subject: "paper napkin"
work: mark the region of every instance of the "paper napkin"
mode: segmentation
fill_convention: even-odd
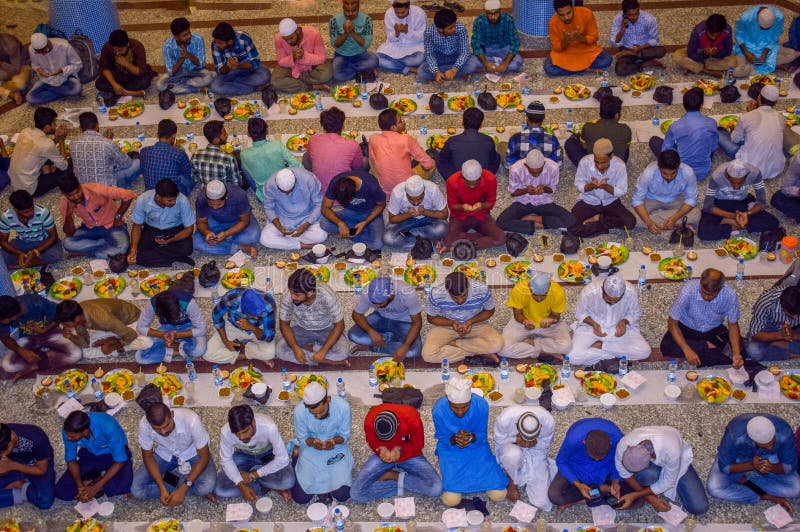
[[[622,384],[631,390],[635,390],[639,388],[647,380],[641,373],[634,371],[629,371],[621,380]]]
[[[594,525],[599,527],[612,526],[615,524],[616,511],[611,507],[606,505],[591,507],[593,521]]]
[[[687,516],[687,513],[683,511],[680,507],[674,504],[670,504],[670,509],[666,512],[660,512],[659,515],[667,524],[677,527],[680,525]]]
[[[518,500],[514,505],[509,515],[521,523],[528,523],[532,522],[537,512],[537,508],[522,501]]]
[[[765,518],[773,525],[780,529],[792,522],[792,516],[781,506],[777,504],[764,511]]]
[[[229,522],[246,521],[252,516],[253,510],[252,506],[248,503],[233,503],[226,506],[226,521]]]
[[[100,504],[95,498],[85,503],[80,502],[74,506],[75,510],[81,515],[82,519],[86,520],[91,518],[100,511]]]
[[[395,498],[394,504],[395,514],[397,518],[402,519],[410,518],[415,516],[415,501],[414,497],[406,497],[402,498]]]
[[[465,509],[460,509],[450,508],[452,509],[445,510],[442,515],[442,521],[448,529],[459,528],[464,528],[468,527],[468,523]]]

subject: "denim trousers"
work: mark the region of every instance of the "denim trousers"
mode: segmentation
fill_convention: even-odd
[[[374,70],[378,67],[379,63],[378,56],[372,52],[367,51],[354,56],[344,56],[335,54],[332,60],[333,74],[333,79],[337,81],[345,81],[355,78],[358,73]]]
[[[113,171],[112,175],[116,181],[116,186],[120,188],[130,189],[137,178],[141,175],[140,164],[140,159],[133,159],[131,165],[126,168]]]
[[[378,66],[382,69],[397,73],[408,74],[412,67],[419,67],[424,61],[424,52],[417,52],[401,58],[394,58],[382,53],[377,53],[378,61]]]
[[[210,84],[210,88],[216,95],[244,95],[256,92],[258,87],[269,84],[271,77],[269,70],[263,65],[256,69],[247,71],[241,70],[218,75]]]
[[[410,250],[414,245],[416,240],[415,237],[418,236],[435,242],[444,238],[447,234],[449,230],[449,223],[445,220],[424,217],[420,218],[412,218],[396,224],[390,224],[386,225],[383,237],[383,244],[389,247],[405,250]],[[410,236],[405,236],[400,233],[410,233]]]
[[[147,470],[144,464],[138,467],[134,473],[131,488],[131,494],[138,499],[160,499],[160,491],[158,486]],[[217,482],[216,465],[211,457],[209,463],[193,483],[192,487],[188,489],[188,494],[201,497],[205,496],[213,492]],[[185,481],[187,475],[178,474],[177,469],[179,465],[178,458],[173,456],[170,461],[165,460],[156,454],[152,454],[162,476],[168,472],[173,472],[181,479],[176,487],[165,483],[166,490],[171,493]],[[187,462],[193,467],[200,457],[196,456]]]
[[[113,227],[109,229],[99,226],[88,228],[82,226],[76,229],[73,235],[63,240],[63,247],[67,252],[99,259],[107,259],[112,255],[127,252],[130,244],[129,235],[125,226]]]
[[[136,352],[135,357],[137,362],[141,364],[150,364],[163,362],[166,355],[166,344],[162,338],[153,338],[153,343],[151,347]],[[181,354],[187,358],[195,359],[201,357],[205,354],[207,341],[206,336],[192,336],[192,337],[181,339],[179,342]],[[180,325],[163,324],[157,329],[161,331],[173,331],[177,332],[191,330],[192,326],[191,323]]]
[[[39,259],[46,264],[52,264],[59,261],[63,258],[63,251],[61,242],[57,242],[48,248],[40,254]],[[22,252],[27,252],[41,245],[42,241],[33,241],[21,240],[17,238],[10,240],[10,244],[16,249]],[[17,256],[3,250],[2,253],[4,260],[7,265],[12,265],[17,264],[18,260]]]
[[[446,71],[453,68],[454,64],[458,57],[458,54],[446,55],[433,50],[433,55],[440,72],[444,73]],[[466,76],[473,73],[480,63],[474,56],[470,55],[469,59],[457,71],[456,76]],[[428,66],[427,62],[423,62],[419,69],[418,76],[422,81],[430,81],[435,79],[435,74]]]
[[[13,490],[3,488],[9,484],[21,480],[29,483],[26,490],[25,494],[27,501],[39,509],[49,509],[53,504],[55,496],[55,473],[52,461],[45,474],[41,476],[26,475],[17,471],[11,471],[0,476],[0,508],[10,507],[14,505],[13,494]]]
[[[727,474],[721,471],[718,463],[715,459],[706,482],[708,493],[712,497],[737,503],[757,504],[761,497],[738,480],[747,478],[770,495],[791,499],[800,496],[800,476],[796,471],[789,474],[779,475],[770,473],[763,475],[754,471],[738,474]],[[777,460],[776,457],[769,461]],[[761,457],[769,459],[771,457]]]
[[[370,346],[373,351],[386,354],[391,356],[405,341],[411,327],[411,322],[405,322],[384,318],[377,312],[373,312],[366,317],[366,319],[370,326],[381,334],[385,341],[385,347],[381,348],[376,348],[372,345],[372,341],[367,333],[360,326],[355,325],[349,330],[348,335],[350,341],[356,344]],[[405,358],[415,358],[419,356],[421,352],[421,340],[419,336],[414,340],[407,353]]]
[[[32,105],[39,105],[55,101],[70,96],[77,96],[81,94],[82,86],[79,80],[76,76],[70,76],[62,85],[56,86],[49,85],[40,80],[35,83],[26,95],[27,102]]]
[[[749,359],[760,362],[763,361],[770,361],[787,360],[790,354],[795,354],[800,353],[800,342],[796,341],[775,343],[773,342],[761,342],[750,340],[746,350]],[[792,332],[799,332],[800,328],[795,327]]]
[[[544,59],[543,70],[549,76],[565,76],[579,74],[586,71],[570,71],[554,65],[549,55]],[[613,61],[613,57],[605,51],[601,51],[601,52],[586,70],[592,69],[595,70],[603,69],[609,67]]]
[[[237,252],[240,246],[253,245],[258,245],[261,233],[261,229],[255,217],[251,215],[250,220],[250,224],[243,230],[235,235],[226,238],[223,242],[214,245],[208,244],[201,232],[196,230],[193,235],[193,244],[195,252],[205,253],[215,255],[231,255]],[[221,223],[217,221],[212,217],[208,217],[208,229],[217,234],[230,228],[239,222]]]
[[[213,81],[215,75],[210,71],[204,68],[187,71],[181,71],[175,75],[164,74],[158,78],[156,85],[157,91],[164,91],[171,85],[170,89],[175,95],[180,95],[198,92],[201,88],[206,87]]]
[[[686,512],[695,515],[700,515],[705,514],[708,510],[708,499],[702,482],[693,466],[690,465],[685,474],[678,480],[677,489],[677,494]],[[644,487],[648,487],[657,482],[660,477],[662,468],[652,463],[649,467],[639,472],[634,475],[639,483]]]
[[[359,235],[351,237],[349,240],[354,243],[365,243],[369,249],[378,250],[382,248],[382,241],[384,230],[384,221],[382,215],[379,215],[363,229]],[[371,211],[356,211],[344,208],[340,210],[335,211],[337,216],[349,227],[353,227],[358,223],[366,219]],[[338,235],[339,227],[323,216],[320,220],[320,225],[326,232]]]
[[[295,484],[295,479],[294,470],[290,464],[275,473],[262,477],[251,483],[249,485],[257,494],[262,495],[266,494],[270,489],[277,490],[284,490],[291,489]],[[239,471],[254,471],[266,465],[261,461],[259,456],[252,455],[237,451],[233,453],[233,460]],[[219,497],[229,498],[240,497],[240,492],[236,484],[223,472],[218,480],[215,492]]]
[[[719,146],[725,153],[730,159],[734,159],[737,153],[741,146],[741,143],[737,143],[732,140],[730,131],[724,128],[718,128],[719,136]]]
[[[388,463],[381,460],[378,456],[373,454],[368,459],[357,475],[350,489],[350,495],[353,500],[360,502],[364,502],[376,499],[384,499],[396,496],[403,496],[403,490],[428,497],[436,497],[442,494],[442,482],[437,472],[424,456],[418,456],[402,462]],[[380,481],[380,476],[391,470],[400,470],[401,478],[397,480]],[[398,485],[402,482],[402,487]]]
[[[484,47],[484,55],[486,59],[493,63],[498,64],[504,61],[510,50],[510,46],[487,46]],[[511,72],[520,70],[523,65],[523,59],[518,52],[509,62],[506,72]],[[473,56],[478,65],[478,69],[483,69],[483,65],[477,57],[478,56]]]

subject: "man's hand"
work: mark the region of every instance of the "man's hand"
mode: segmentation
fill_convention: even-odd
[[[747,62],[751,64],[753,64],[757,61],[755,55],[748,51],[743,51],[743,55]]]
[[[343,25],[342,28],[344,32],[349,34],[354,32],[355,28],[354,23],[350,20],[346,20]]]
[[[620,337],[624,336],[627,330],[627,325],[628,325],[626,320],[621,320],[616,326],[615,331],[615,335],[616,337]]]
[[[229,57],[227,60],[227,66],[232,70],[237,70],[238,68],[239,62],[237,58],[235,57]]]
[[[651,219],[647,222],[647,227],[650,232],[655,235],[659,235],[661,228],[656,222]]]
[[[579,491],[584,499],[590,499],[590,493],[591,489],[589,485],[580,482],[576,482],[575,486]]]
[[[355,225],[353,229],[355,230],[352,236],[356,236],[360,234],[366,226],[367,225],[366,221],[361,221]]]
[[[372,330],[368,334],[373,345],[373,347],[385,347],[386,343],[384,337],[376,331]]]
[[[40,77],[50,77],[51,75],[48,71],[44,70],[42,67],[37,67],[35,70]]]
[[[671,506],[669,502],[659,497],[655,497],[653,500],[649,501],[651,505],[655,511],[660,513],[662,512],[666,512],[670,510]]]
[[[316,362],[317,363],[322,363],[325,359],[327,352],[328,351],[320,349],[312,355],[312,361]]]
[[[345,239],[349,238],[350,236],[350,228],[342,221],[340,221],[337,225],[339,232],[339,237]]]
[[[115,55],[114,59],[116,64],[121,67],[126,68],[126,69],[131,66],[131,64],[124,55]]]
[[[499,64],[500,65],[496,65],[495,70],[498,74],[502,74],[506,72],[508,68],[508,64],[510,64],[506,61],[504,61]]]
[[[592,326],[594,335],[598,337],[604,337],[608,335],[604,332],[603,332],[599,324],[595,322]]]
[[[0,474],[4,475],[12,471],[16,470],[17,463],[10,459],[6,456],[2,456],[0,459]]]
[[[690,364],[696,366],[700,366],[701,362],[699,355],[692,349],[689,346],[684,353],[685,360]]]
[[[741,212],[737,211],[735,214],[735,221],[740,228],[744,228],[748,223],[748,219],[749,219],[747,212]]]
[[[732,367],[735,369],[739,369],[743,367],[744,363],[744,362],[743,358],[741,354],[736,354],[732,356]]]
[[[675,224],[677,223],[677,219],[673,217],[669,217],[664,223],[661,227],[666,230],[670,230],[674,228]]]
[[[767,474],[771,471],[772,467],[772,463],[767,459],[763,459],[757,455],[752,458],[752,465],[754,470],[761,474]]]
[[[789,514],[793,513],[793,509],[790,503],[785,499],[781,497],[774,496],[772,495],[766,494],[762,496],[762,499],[772,502],[779,505],[785,509]]]
[[[166,487],[162,486],[159,490],[160,494],[159,497],[160,503],[164,506],[170,506],[170,501],[171,499],[170,494],[167,490]]]
[[[453,80],[455,77],[457,73],[457,69],[453,68],[452,68],[445,71],[444,76],[447,80]]]
[[[761,64],[762,63],[766,62],[768,51],[767,49],[764,49],[762,52],[760,59]]]
[[[616,510],[623,510],[628,508],[638,499],[634,493],[628,493],[618,498],[620,505],[615,507]]]
[[[540,320],[540,322],[539,327],[543,329],[548,328],[557,323],[557,319],[550,317],[545,317]]]
[[[455,442],[458,447],[462,449],[467,447],[471,443],[473,438],[472,433],[462,430],[460,430],[455,436]]]
[[[205,236],[205,242],[213,246],[218,244],[220,241],[218,235],[210,231]]]
[[[83,498],[78,500],[82,502],[87,502],[92,499],[96,498],[97,494],[101,491],[101,488],[96,482],[84,487]]]
[[[470,320],[466,320],[462,326],[462,335],[465,335],[470,333],[472,328],[472,324]]]
[[[299,346],[292,349],[296,360],[297,360],[298,363],[303,364],[307,362],[305,354],[305,353]]]
[[[532,330],[536,328],[535,324],[531,321],[527,319],[525,319],[522,323],[526,330]]]
[[[180,486],[170,494],[168,498],[168,505],[172,507],[176,507],[182,505],[185,499],[188,488],[185,483]]]
[[[708,57],[712,57],[716,55],[717,51],[716,47],[708,47],[704,48],[701,49],[702,53]]]
[[[292,50],[292,55],[294,60],[296,60],[302,58],[304,54],[304,50],[301,47],[297,47]]]
[[[166,245],[166,244],[170,243],[171,239],[167,238],[159,237],[155,237],[154,240],[157,245],[162,246]]]
[[[254,501],[258,499],[258,496],[253,489],[246,484],[242,482],[238,487],[243,498],[247,501]]]
[[[292,234],[291,232],[291,236],[296,238],[301,236],[310,226],[310,224],[306,223],[302,223]]]
[[[396,362],[402,362],[406,356],[408,351],[408,347],[401,345],[395,351],[392,358]]]
[[[34,364],[40,360],[39,355],[33,351],[27,348],[19,347],[17,352],[25,361],[29,363]]]
[[[238,351],[241,346],[241,344],[237,341],[231,341],[231,340],[227,338],[223,340],[223,343],[226,348],[227,349],[231,351]]]
[[[128,264],[135,264],[137,259],[137,250],[133,248],[132,248],[129,253],[127,257]]]
[[[610,494],[614,497],[618,499],[621,495],[621,488],[619,479],[614,479],[611,484],[610,487]]]

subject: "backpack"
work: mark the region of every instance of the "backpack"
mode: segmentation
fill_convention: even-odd
[[[517,233],[506,233],[506,248],[509,254],[516,257],[522,254],[527,249],[528,245],[527,239],[523,236]]]
[[[88,83],[98,78],[100,73],[99,63],[94,53],[94,46],[90,38],[82,33],[80,29],[76,29],[74,34],[67,40],[82,60],[82,67],[78,74],[78,77],[81,83]]]
[[[51,38],[61,38],[67,40],[67,36],[61,31],[45,23],[40,23],[35,29],[32,33],[41,33]]]

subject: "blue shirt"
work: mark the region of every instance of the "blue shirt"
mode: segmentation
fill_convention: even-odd
[[[173,179],[177,176],[188,178],[192,176],[192,165],[184,150],[168,144],[159,140],[155,145],[142,148],[140,152],[140,165],[146,190],[154,189],[160,179]]]
[[[259,57],[259,53],[251,37],[246,32],[235,32],[233,45],[228,47],[224,50],[220,50],[216,45],[216,41],[212,40],[211,45],[212,54],[216,73],[221,74],[220,69],[227,64],[227,59],[233,57],[237,59],[239,63],[251,63],[252,67],[250,71],[258,69],[261,65]]]
[[[185,227],[189,227],[194,225],[196,221],[195,214],[190,205],[188,199],[184,195],[179,193],[176,204],[172,207],[164,208],[155,203],[155,190],[148,190],[137,198],[131,218],[135,224],[146,224],[157,229],[170,229],[178,226]]]
[[[271,223],[276,217],[286,229],[295,229],[304,223],[314,224],[319,221],[322,198],[320,182],[312,173],[302,168],[290,168],[295,177],[295,187],[287,194],[279,189],[274,174],[266,181],[263,187],[263,199],[267,222]]]
[[[784,16],[782,12],[774,7],[760,4],[752,7],[743,12],[735,23],[735,31],[734,35],[736,43],[734,47],[734,54],[740,56],[744,55],[739,45],[744,44],[748,51],[759,59],[765,49],[767,52],[765,63],[758,65],[753,65],[757,74],[765,74],[772,73],[775,69],[777,61],[778,51],[780,47],[779,40],[783,32]],[[762,7],[772,10],[775,16],[775,21],[769,29],[761,29],[758,20],[758,13]]]
[[[470,56],[470,44],[467,30],[465,26],[462,22],[456,21],[456,33],[451,36],[442,36],[433,23],[426,28],[424,35],[424,52],[426,64],[433,74],[440,72],[437,58],[441,56],[457,56],[457,57],[451,68],[458,70],[466,63]]]
[[[486,284],[475,281],[470,281],[466,301],[460,305],[453,300],[444,284],[435,287],[427,298],[426,313],[430,316],[440,316],[449,319],[460,321],[465,321],[472,318],[484,310],[494,309],[494,302],[492,294]]]
[[[628,27],[622,37],[621,41],[616,41],[616,37],[622,27],[623,13],[618,11],[612,22],[610,34],[610,41],[612,46],[630,49],[648,44],[652,47],[659,45],[658,25],[655,17],[646,11],[640,10],[639,17],[635,23],[629,21]]]
[[[19,328],[21,336],[27,336],[35,334],[27,325],[30,321],[39,327],[43,327],[52,322],[55,314],[56,304],[49,300],[42,297],[37,294],[24,294],[23,296],[14,296],[22,308],[20,316],[8,325],[0,324],[0,334],[9,335],[13,328]]]
[[[76,442],[69,441],[62,427],[62,434],[65,450],[65,462],[77,461],[79,448],[87,451],[95,456],[101,456],[110,454],[115,462],[127,462],[130,458],[128,454],[126,434],[117,421],[111,416],[105,413],[89,412],[90,425],[89,429],[91,433],[89,438],[82,438]]]
[[[195,65],[190,59],[185,60],[176,74],[186,73],[205,69],[206,61],[206,54],[203,36],[192,32],[189,45],[187,47],[188,52],[198,59],[199,64]],[[175,65],[179,60],[182,54],[182,50],[178,45],[175,38],[171,36],[164,44],[162,48],[162,53],[167,74],[171,76],[174,75],[172,71]]]
[[[729,323],[737,323],[739,319],[739,305],[737,293],[726,284],[715,298],[710,301],[705,301],[700,292],[700,279],[684,282],[670,309],[669,316],[689,328],[701,332],[706,332],[722,324],[723,320],[727,319]]]
[[[682,162],[688,165],[694,170],[695,176],[698,180],[705,179],[711,169],[711,157],[718,147],[719,137],[716,120],[703,115],[698,111],[686,112],[683,117],[671,124],[667,132],[661,150],[675,149],[679,154]]]
[[[726,428],[719,446],[717,457],[719,468],[723,473],[730,474],[730,467],[735,464],[747,462],[751,462],[753,457],[757,455],[762,458],[767,458],[774,463],[779,463],[783,466],[785,475],[797,471],[798,458],[792,429],[786,421],[779,417],[766,414],[747,413],[739,415],[731,420]],[[776,430],[774,447],[770,450],[756,447],[755,443],[747,434],[746,427],[749,420],[756,416],[764,416],[774,424]],[[743,476],[746,474],[742,473],[736,476]]]
[[[668,182],[663,178],[657,162],[652,162],[647,166],[638,179],[631,201],[633,207],[643,204],[646,199],[667,203],[677,200],[679,197],[683,197],[684,203],[693,207],[697,204],[697,183],[694,173],[690,167],[685,164],[681,163],[676,176],[672,181]]]
[[[331,201],[335,201],[333,193],[339,181],[350,176],[355,176],[361,180],[361,187],[355,193],[355,195],[349,204],[345,208],[349,210],[364,213],[368,213],[374,209],[378,203],[386,203],[386,194],[381,188],[377,179],[367,171],[363,170],[352,170],[334,176],[330,182],[325,193],[325,197]]]
[[[207,198],[203,190],[197,197],[195,201],[196,218],[207,218],[212,219],[216,222],[222,224],[236,223],[243,214],[250,213],[251,209],[247,195],[242,189],[232,184],[226,184],[227,194],[226,200],[223,206],[218,209],[213,209],[209,206]]]
[[[610,421],[599,418],[586,418],[576,422],[568,429],[557,456],[556,461],[559,473],[571,483],[577,480],[586,484],[602,484],[621,478],[616,469],[615,459],[616,447],[623,434],[619,427]],[[611,440],[611,447],[607,455],[602,460],[596,461],[589,456],[584,443],[588,433],[597,430],[607,433]]]
[[[32,217],[25,223],[21,222],[15,209],[11,207],[0,216],[0,233],[9,234],[12,230],[16,232],[16,238],[22,241],[29,242],[40,242],[46,240],[49,232],[55,225],[51,212],[45,207],[38,205],[34,205],[34,212]]]
[[[241,311],[241,297],[248,288],[239,287],[228,291],[213,308],[212,315],[213,326],[217,329],[223,329],[226,320],[234,327],[241,330],[237,323],[241,318],[246,320],[262,329],[264,336],[258,340],[269,342],[275,338],[275,323],[276,305],[272,296],[256,290],[263,298],[266,308],[262,315],[254,319]],[[246,330],[249,336],[253,331]]]

